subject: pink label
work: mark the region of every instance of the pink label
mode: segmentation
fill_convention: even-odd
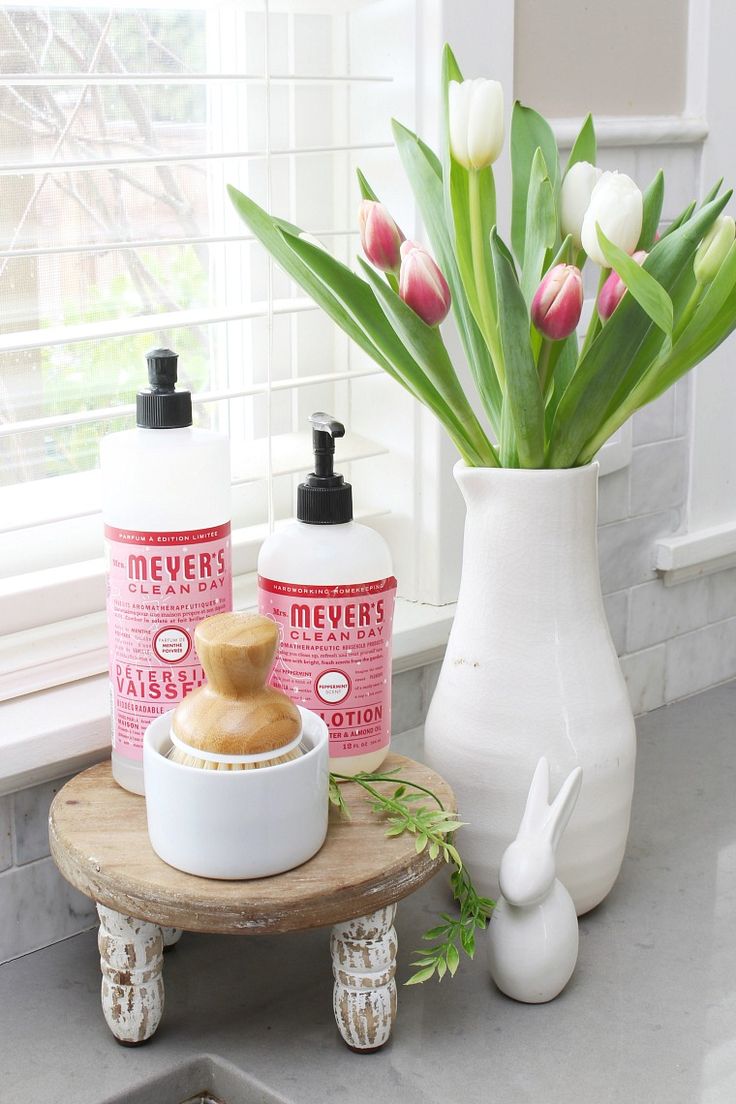
[[[204,674],[193,645],[194,627],[207,616],[232,610],[232,586],[229,523],[215,527],[183,532],[144,532],[105,526],[108,575],[107,607],[112,719],[112,745],[117,754],[141,762],[143,733],[150,722],[163,712],[172,708],[188,693],[204,682]]]
[[[396,585],[396,578],[339,586],[313,586],[283,583],[259,576],[259,610],[275,620],[280,630],[280,647],[270,682],[299,704],[319,714],[327,723],[330,733],[330,757],[340,758],[366,754],[386,747],[391,739],[391,634]]]

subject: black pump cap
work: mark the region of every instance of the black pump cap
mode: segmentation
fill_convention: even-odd
[[[316,412],[309,417],[313,428],[313,447],[315,459],[314,471],[297,488],[297,519],[303,522],[318,525],[341,524],[351,521],[353,517],[352,486],[345,482],[343,476],[334,472],[335,438],[345,436],[345,427],[330,415],[322,412]]]
[[[176,391],[178,353],[166,348],[158,348],[150,351],[146,356],[150,389],[139,391],[136,398],[136,425],[143,428],[161,429],[186,427],[192,425],[192,408],[191,393],[187,391]]]

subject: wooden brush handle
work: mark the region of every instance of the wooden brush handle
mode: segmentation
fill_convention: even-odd
[[[218,614],[205,620],[198,625],[195,632],[195,644],[211,690],[219,695],[230,698],[246,698],[265,686],[273,664],[278,644],[278,628],[272,620],[258,615],[239,612]]]
[[[258,754],[275,750],[289,743],[300,733],[301,719],[298,709],[282,692],[266,685],[277,649],[279,634],[275,622],[263,616],[239,612],[215,615],[200,623],[195,630],[195,645],[207,677],[207,683],[186,696],[176,708],[172,722],[173,730],[181,740],[193,748],[227,755]]]

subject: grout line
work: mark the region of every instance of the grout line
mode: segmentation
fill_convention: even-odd
[[[87,932],[91,931],[98,927],[98,923],[96,922],[83,928],[78,931],[43,944],[0,961],[0,967],[19,960],[48,948],[67,941]]]
[[[736,682],[736,672],[721,680],[693,690],[687,693],[665,701],[662,706],[657,708],[662,708],[670,705],[674,705],[685,701],[700,694],[705,693],[720,687]],[[666,681],[666,670],[665,672],[665,683]],[[648,714],[640,714],[643,716]],[[653,710],[648,712],[655,712]]]
[[[0,873],[0,880],[3,875],[16,870],[20,871],[25,870],[33,866],[44,862],[52,857],[50,852],[31,860],[19,863],[17,860],[16,850],[14,848],[13,857],[13,864]]]

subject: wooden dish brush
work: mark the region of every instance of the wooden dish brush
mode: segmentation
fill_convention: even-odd
[[[298,709],[285,694],[266,685],[278,647],[278,627],[268,618],[254,614],[236,612],[216,615],[201,622],[195,630],[195,645],[208,682],[186,696],[174,711],[171,728],[172,749],[168,757],[174,762],[207,770],[239,770],[259,768],[287,762],[301,756],[301,719]]]

